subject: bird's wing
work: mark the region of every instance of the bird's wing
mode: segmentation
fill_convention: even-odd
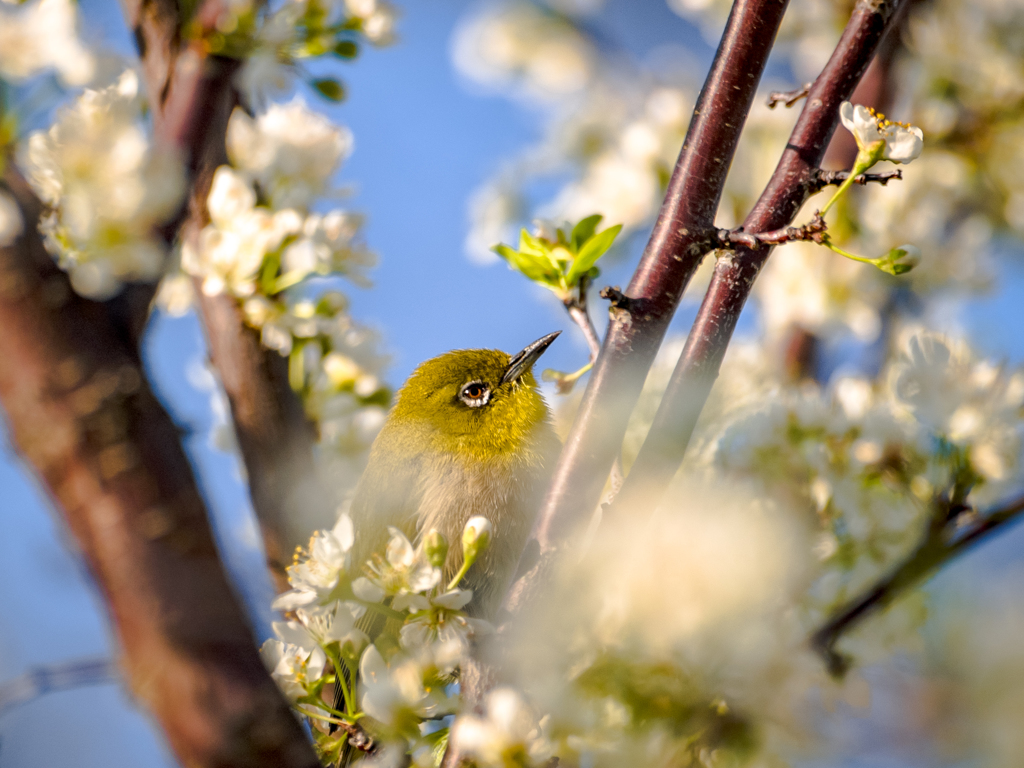
[[[422,457],[409,450],[409,445],[416,443],[399,430],[390,429],[388,424],[374,443],[367,466],[357,484],[350,509],[355,531],[352,565],[355,573],[362,573],[365,562],[375,553],[383,554],[388,538],[388,526],[399,527],[412,541],[416,533],[416,519],[422,496],[420,482]]]

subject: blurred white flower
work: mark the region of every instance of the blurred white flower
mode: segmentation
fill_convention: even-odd
[[[30,135],[24,160],[30,183],[52,211],[40,224],[48,249],[57,257],[62,267],[68,270],[75,290],[93,298],[109,298],[125,280],[154,280],[164,267],[165,244],[154,230],[178,209],[184,190],[184,171],[177,155],[161,147],[151,147],[142,125],[141,101],[137,76],[129,69],[111,86],[101,90],[86,90],[76,102],[58,112],[57,119],[48,131]]]
[[[475,82],[492,87],[516,86],[518,90],[529,97],[542,100],[552,100],[580,90],[587,85],[593,75],[595,54],[590,42],[568,22],[529,3],[515,2],[489,7],[461,23],[453,38],[452,59],[459,72]]]
[[[428,598],[422,595],[401,595],[396,597],[392,605],[396,610],[408,610],[411,614],[402,627],[400,634],[402,647],[415,657],[428,659],[444,673],[449,673],[469,655],[471,637],[491,631],[491,626],[485,621],[468,617],[461,611],[472,598],[472,591],[455,589],[437,596]]]
[[[306,686],[312,684],[322,675],[327,659],[317,640],[299,622],[274,622],[273,629],[278,638],[267,640],[263,645],[260,653],[266,667],[286,697],[293,702],[306,694]]]
[[[415,660],[399,654],[391,658],[390,664],[386,663],[375,645],[369,645],[363,653],[359,666],[361,695],[360,702],[365,712],[385,725],[400,726],[409,722],[408,714],[420,717],[436,714],[447,701],[442,689],[429,691],[423,685],[423,671]]]
[[[24,224],[20,209],[13,197],[0,189],[0,247],[7,246],[13,243],[18,236],[23,232]]]
[[[524,766],[540,764],[551,756],[551,745],[544,736],[541,724],[519,692],[509,687],[498,687],[488,693],[484,703],[485,717],[465,714],[457,718],[452,728],[451,741],[457,745],[482,768],[506,768],[510,766]]]
[[[273,207],[308,210],[315,199],[329,191],[329,181],[352,149],[352,134],[347,128],[335,125],[322,115],[309,109],[299,96],[287,104],[274,104],[254,119],[237,107],[229,120],[227,139],[228,154],[233,166],[251,176],[268,195]]]
[[[77,34],[78,19],[77,6],[72,0],[37,0],[14,7],[0,5],[0,77],[14,81],[24,80],[46,69],[54,68],[63,82],[70,86],[81,86],[91,81],[96,69],[95,59],[91,51],[82,43]]]

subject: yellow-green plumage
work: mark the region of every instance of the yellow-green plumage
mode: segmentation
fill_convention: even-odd
[[[371,449],[369,463],[357,487],[350,512],[357,531],[355,562],[361,562],[385,547],[388,525],[400,528],[415,541],[432,529],[440,531],[451,545],[444,569],[445,582],[462,567],[461,535],[467,519],[479,515],[490,520],[494,528],[490,546],[470,570],[461,585],[475,592],[468,610],[476,616],[492,617],[512,576],[529,533],[560,444],[551,425],[549,412],[530,369],[536,359],[558,334],[550,334],[515,356],[496,350],[455,350],[422,363],[398,393],[397,401]]]

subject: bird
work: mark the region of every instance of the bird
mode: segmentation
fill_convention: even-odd
[[[398,392],[395,403],[371,447],[368,462],[354,493],[349,511],[356,533],[353,562],[362,563],[386,546],[389,526],[400,529],[415,543],[436,529],[451,545],[442,569],[442,583],[447,583],[461,569],[463,557],[460,541],[468,519],[482,515],[494,526],[488,545],[460,584],[474,594],[465,609],[469,615],[485,619],[493,618],[513,577],[561,444],[554,428],[550,412],[532,372],[533,365],[560,333],[556,331],[536,340],[514,355],[495,349],[465,349],[446,352],[419,365]]]

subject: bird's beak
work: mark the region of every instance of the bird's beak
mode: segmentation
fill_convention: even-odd
[[[510,362],[501,379],[501,384],[518,380],[522,374],[531,369],[535,362],[555,339],[560,335],[561,331],[557,331],[546,335],[534,342],[512,357]]]

